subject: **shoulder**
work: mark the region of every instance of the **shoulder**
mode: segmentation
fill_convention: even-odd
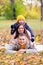
[[[16,23],[14,24],[12,25],[15,26],[18,24]]]
[[[26,30],[27,33],[30,39],[31,39],[31,35],[30,31]]]
[[[30,28],[29,27],[29,26],[26,22],[25,25],[26,29]]]
[[[17,39],[14,39],[15,44],[19,44],[18,43]]]
[[[14,48],[12,49],[16,50],[19,50],[19,45],[17,39],[14,39],[15,43],[14,44]]]
[[[15,23],[11,25],[11,28],[17,26],[17,23]]]
[[[27,23],[24,24],[27,25]]]
[[[30,34],[31,34],[30,31],[29,32],[26,28],[27,33]]]

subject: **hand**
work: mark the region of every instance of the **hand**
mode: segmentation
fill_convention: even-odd
[[[25,49],[21,49],[20,48],[19,53],[26,53],[26,50]]]

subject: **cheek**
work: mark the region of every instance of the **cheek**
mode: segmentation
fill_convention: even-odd
[[[21,43],[21,40],[18,40],[19,43]]]
[[[24,29],[21,30],[24,32]]]
[[[22,32],[24,32],[24,29],[19,30]]]
[[[20,32],[20,29],[18,29],[18,32]]]
[[[19,44],[21,44],[25,42],[23,40],[19,40]]]
[[[24,42],[25,43],[28,41],[25,39]]]
[[[20,33],[23,33],[24,31],[24,29],[18,29],[19,34]]]

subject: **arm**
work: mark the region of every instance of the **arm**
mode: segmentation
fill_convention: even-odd
[[[19,50],[19,46],[17,40],[18,39],[11,39],[13,40],[9,40],[11,41],[8,43],[13,45],[13,50],[17,50],[15,51]]]
[[[28,25],[26,24],[28,23],[25,23],[25,27],[31,34],[31,40],[33,43],[34,39],[34,35],[32,31]]]
[[[31,42],[31,40],[28,40],[27,42],[26,49],[34,49],[34,44],[35,43]]]
[[[7,44],[5,45],[6,49],[5,53],[9,53],[12,54],[16,52],[17,51],[13,50],[14,46],[14,44]]]
[[[27,29],[26,31],[28,35],[28,39],[31,40],[31,34]]]
[[[16,30],[17,26],[17,23],[13,24],[15,25],[11,25],[11,35],[13,35]]]
[[[14,45],[14,41],[16,40],[14,40],[16,33],[16,31],[12,36],[11,34],[11,38],[9,42],[9,43],[13,43]]]

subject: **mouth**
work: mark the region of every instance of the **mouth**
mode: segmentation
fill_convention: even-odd
[[[24,45],[24,43],[20,43],[20,45]]]

